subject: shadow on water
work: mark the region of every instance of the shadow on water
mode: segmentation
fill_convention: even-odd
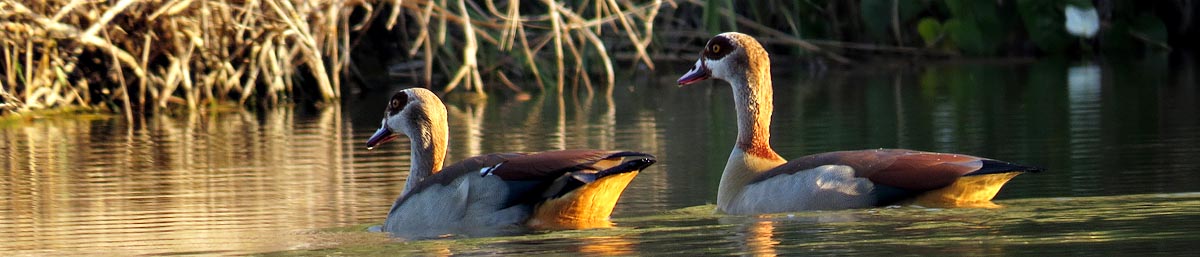
[[[1043,166],[1048,172],[1018,176],[997,197],[1007,208],[992,210],[903,207],[786,214],[751,217],[713,215],[711,203],[736,131],[730,88],[722,83],[702,83],[680,89],[674,86],[675,76],[628,73],[609,95],[534,96],[528,100],[448,101],[451,136],[448,161],[483,153],[574,148],[605,148],[643,151],[656,155],[660,162],[635,178],[613,212],[617,228],[577,231],[537,232],[513,236],[399,242],[380,233],[363,232],[368,225],[380,223],[402,188],[408,165],[407,138],[368,152],[362,142],[378,127],[387,93],[348,97],[344,104],[315,110],[275,109],[258,113],[228,112],[178,117],[156,117],[137,127],[116,119],[42,119],[0,127],[1,166],[0,187],[0,251],[20,255],[84,255],[103,251],[120,255],[203,254],[230,255],[269,252],[273,255],[536,254],[638,255],[643,254],[810,254],[1019,255],[1129,253],[1185,253],[1196,240],[1194,221],[1200,212],[1200,178],[1190,175],[1200,168],[1200,93],[1192,60],[1152,59],[1091,64],[1049,60],[1026,64],[963,64],[834,72],[817,76],[777,69],[772,145],[786,158],[833,150],[896,147],[963,153]]]

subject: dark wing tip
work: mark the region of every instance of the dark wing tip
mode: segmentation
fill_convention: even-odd
[[[650,154],[646,153],[630,151],[615,151],[607,156],[608,158],[617,157],[643,156],[650,159],[655,159],[656,157]]]
[[[983,175],[1013,172],[1030,172],[1035,173],[1044,171],[1044,169],[1040,167],[1028,166],[995,160],[987,159],[982,159],[982,168],[964,175],[965,176]]]
[[[656,159],[650,158],[637,158],[635,159],[626,161],[621,164],[603,171],[597,172],[598,177],[604,177],[610,175],[642,170],[656,163]]]

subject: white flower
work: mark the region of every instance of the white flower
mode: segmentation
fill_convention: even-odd
[[[1065,9],[1065,18],[1066,16],[1065,28],[1070,34],[1087,38],[1093,37],[1099,29],[1099,21],[1098,14],[1095,8],[1089,7],[1085,9],[1069,5]]]

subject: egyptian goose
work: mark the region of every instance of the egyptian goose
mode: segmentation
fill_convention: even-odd
[[[637,152],[596,150],[566,150],[535,153],[497,153],[471,157],[456,163],[443,166],[448,140],[446,108],[435,94],[423,88],[409,88],[396,93],[388,104],[381,127],[366,142],[370,150],[403,134],[411,140],[411,168],[404,191],[391,208],[382,230],[402,237],[423,237],[447,234],[482,234],[490,230],[524,226],[537,229],[574,229],[612,226],[608,219],[622,191],[640,171],[656,162],[652,155]]]
[[[908,203],[930,207],[998,207],[990,201],[1004,184],[1018,174],[1041,169],[989,159],[959,154],[927,152],[899,149],[883,149],[831,152],[811,155],[788,161],[776,153],[769,145],[773,95],[769,56],[757,40],[745,34],[729,32],[717,35],[708,41],[694,67],[676,81],[681,87],[711,78],[723,80],[732,85],[738,126],[736,143],[724,169],[718,189],[717,204],[718,211],[731,214],[751,214],[814,210],[860,208]]]

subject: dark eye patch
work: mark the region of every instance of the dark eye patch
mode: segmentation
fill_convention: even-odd
[[[388,116],[394,115],[404,108],[407,104],[408,100],[408,94],[403,91],[394,94],[387,107],[385,113]]]
[[[710,40],[705,48],[703,55],[708,59],[713,60],[717,60],[721,59],[730,53],[736,50],[736,46],[732,44],[732,41],[728,37],[722,36],[717,36]]]

